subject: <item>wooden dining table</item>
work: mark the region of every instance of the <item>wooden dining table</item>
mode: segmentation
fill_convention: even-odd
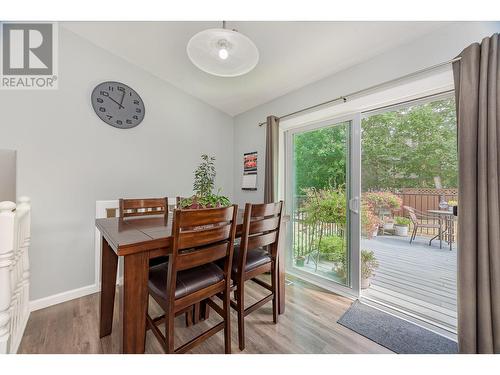
[[[122,322],[122,327],[120,344],[122,353],[144,353],[145,349],[146,325],[146,314],[148,306],[148,292],[149,260],[159,257],[167,256],[171,253],[172,235],[172,214],[167,219],[163,217],[111,218],[96,219],[95,224],[102,237],[101,254],[101,284],[100,307],[100,338],[112,334],[112,327],[117,275],[118,257],[123,257],[124,263],[122,294],[120,309],[120,318]],[[283,314],[285,310],[285,276],[283,240],[279,243],[278,260],[279,277],[278,310],[279,314]],[[243,210],[238,210],[237,237],[241,236],[241,230],[243,219]],[[289,221],[284,215],[283,221]],[[286,225],[281,225],[285,231]],[[281,234],[282,239],[287,236]]]

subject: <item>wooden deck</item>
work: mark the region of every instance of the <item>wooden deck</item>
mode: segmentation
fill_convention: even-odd
[[[457,318],[456,287],[457,283],[456,276],[457,248],[454,244],[452,252],[443,242],[443,249],[439,249],[439,241],[434,241],[432,246],[428,246],[428,238],[418,237],[410,246],[408,237],[399,237],[387,235],[376,237],[370,240],[364,238],[361,242],[361,248],[374,251],[375,255],[379,262],[379,266],[369,288],[362,291],[362,296],[397,309],[402,310],[439,326],[451,332],[456,332]]]

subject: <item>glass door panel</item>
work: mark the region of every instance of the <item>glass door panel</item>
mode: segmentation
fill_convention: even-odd
[[[342,122],[324,123],[301,129],[290,131],[288,135],[288,147],[289,177],[287,185],[288,198],[291,203],[291,242],[288,266],[290,272],[318,280],[322,283],[336,284],[350,288],[352,284],[350,225],[351,218],[348,203],[351,195],[349,174],[350,170],[350,146],[352,120]]]

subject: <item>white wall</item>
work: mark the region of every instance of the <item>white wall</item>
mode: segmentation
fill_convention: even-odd
[[[214,154],[217,159],[217,183],[228,196],[233,192],[233,122],[232,118],[117,57],[93,45],[60,26],[59,37],[59,89],[52,91],[0,91],[0,104],[2,115],[0,122],[0,148],[17,150],[18,162],[17,190],[19,195],[26,195],[32,198],[31,298],[36,299],[94,284],[94,221],[96,200],[115,199],[121,197],[145,197],[186,195],[192,191],[193,172],[202,153]],[[120,130],[108,126],[96,116],[90,104],[90,94],[95,85],[105,80],[115,80],[128,84],[140,94],[146,105],[146,117],[138,127],[128,130]]]
[[[17,202],[16,191],[16,152],[12,150],[4,150],[0,149],[0,202],[5,201]]]
[[[261,202],[263,198],[264,175],[265,139],[265,126],[258,128],[258,123],[264,121],[268,115],[283,115],[343,95],[363,89],[448,60],[456,56],[468,45],[494,33],[500,31],[500,22],[463,22],[454,23],[439,29],[413,42],[376,57],[366,62],[350,68],[290,93],[235,117],[235,124],[234,171],[235,175],[234,192],[235,203],[240,204],[247,202]],[[258,175],[259,186],[257,191],[241,191],[242,159],[243,152],[258,151],[260,160]]]

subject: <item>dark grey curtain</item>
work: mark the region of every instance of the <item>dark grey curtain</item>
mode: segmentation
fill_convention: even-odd
[[[500,169],[500,95],[499,34],[494,35],[468,47],[461,54],[461,60],[453,64],[457,110],[459,165],[459,205],[458,232],[459,238],[458,261],[458,331],[459,349],[461,353],[500,353],[500,207],[499,203],[500,191],[499,187]]]
[[[264,201],[265,203],[269,203],[277,201],[278,189],[278,160],[279,140],[278,142],[279,134],[279,118],[272,116],[268,116],[266,124],[266,144],[265,167]]]

